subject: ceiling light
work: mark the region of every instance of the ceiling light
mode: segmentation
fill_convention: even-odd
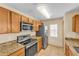
[[[42,14],[47,18],[50,18],[50,16],[45,6],[39,6],[41,7],[37,7],[38,11]]]

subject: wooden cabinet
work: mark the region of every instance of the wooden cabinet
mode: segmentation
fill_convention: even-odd
[[[40,19],[38,22],[39,27],[40,26],[42,25],[42,21]]]
[[[42,48],[42,37],[37,37],[37,51],[39,52]]]
[[[19,13],[11,12],[11,25],[12,23],[11,30],[13,32],[19,32],[20,30],[20,23],[21,15],[17,14]]]
[[[29,20],[29,24],[33,24],[33,21],[30,17]]]
[[[65,45],[65,55],[68,56],[69,56],[69,47],[66,43]]]
[[[29,18],[25,16],[22,16],[22,21],[26,23],[29,23]]]
[[[35,20],[34,20],[25,16],[21,16],[21,15],[15,12],[10,11],[7,9],[0,7],[0,34],[5,33],[13,33],[11,32],[15,33],[20,32],[20,21],[23,21],[30,24],[33,24],[33,30],[35,31],[39,31],[40,25],[41,25],[41,21],[37,20],[39,21]]]
[[[34,20],[33,25],[33,30],[35,31],[39,31],[39,28],[38,21]]]
[[[65,44],[65,55],[68,56],[73,56],[73,54],[71,50],[67,44]]]
[[[10,11],[4,8],[0,7],[0,35],[2,33],[6,33],[10,32],[11,28],[10,30]]]
[[[22,48],[18,50],[9,55],[10,56],[25,56],[25,50],[26,49]]]
[[[33,24],[33,31],[36,31],[36,21],[34,19]]]
[[[39,25],[36,25],[36,31],[39,31]]]
[[[75,15],[72,20],[72,31],[75,32],[79,32],[79,15]]]

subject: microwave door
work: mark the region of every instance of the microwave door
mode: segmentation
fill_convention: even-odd
[[[28,26],[27,25],[23,25],[23,30],[28,30]]]
[[[22,22],[21,25],[21,30],[32,30],[32,25],[31,24],[27,24]]]

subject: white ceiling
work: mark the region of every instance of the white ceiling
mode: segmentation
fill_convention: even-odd
[[[14,8],[24,13],[25,13],[30,16],[34,17],[38,19],[46,19],[37,9],[38,6],[46,6],[48,8],[46,8],[48,12],[51,16],[50,18],[56,18],[61,17],[67,12],[74,9],[79,6],[79,4],[75,3],[49,3],[51,4],[47,3],[43,4],[45,3],[41,4],[43,3],[5,3],[5,5],[10,6],[8,7]]]

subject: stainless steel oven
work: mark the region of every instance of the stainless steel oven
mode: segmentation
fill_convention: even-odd
[[[37,42],[33,41],[35,42],[32,42],[28,44],[27,45],[25,51],[26,49],[25,54],[27,56],[34,56],[36,54],[37,50]]]
[[[36,54],[37,50],[37,40],[35,39],[30,38],[30,36],[28,35],[22,35],[17,37],[17,42],[25,46],[25,55],[28,56],[34,56]]]

